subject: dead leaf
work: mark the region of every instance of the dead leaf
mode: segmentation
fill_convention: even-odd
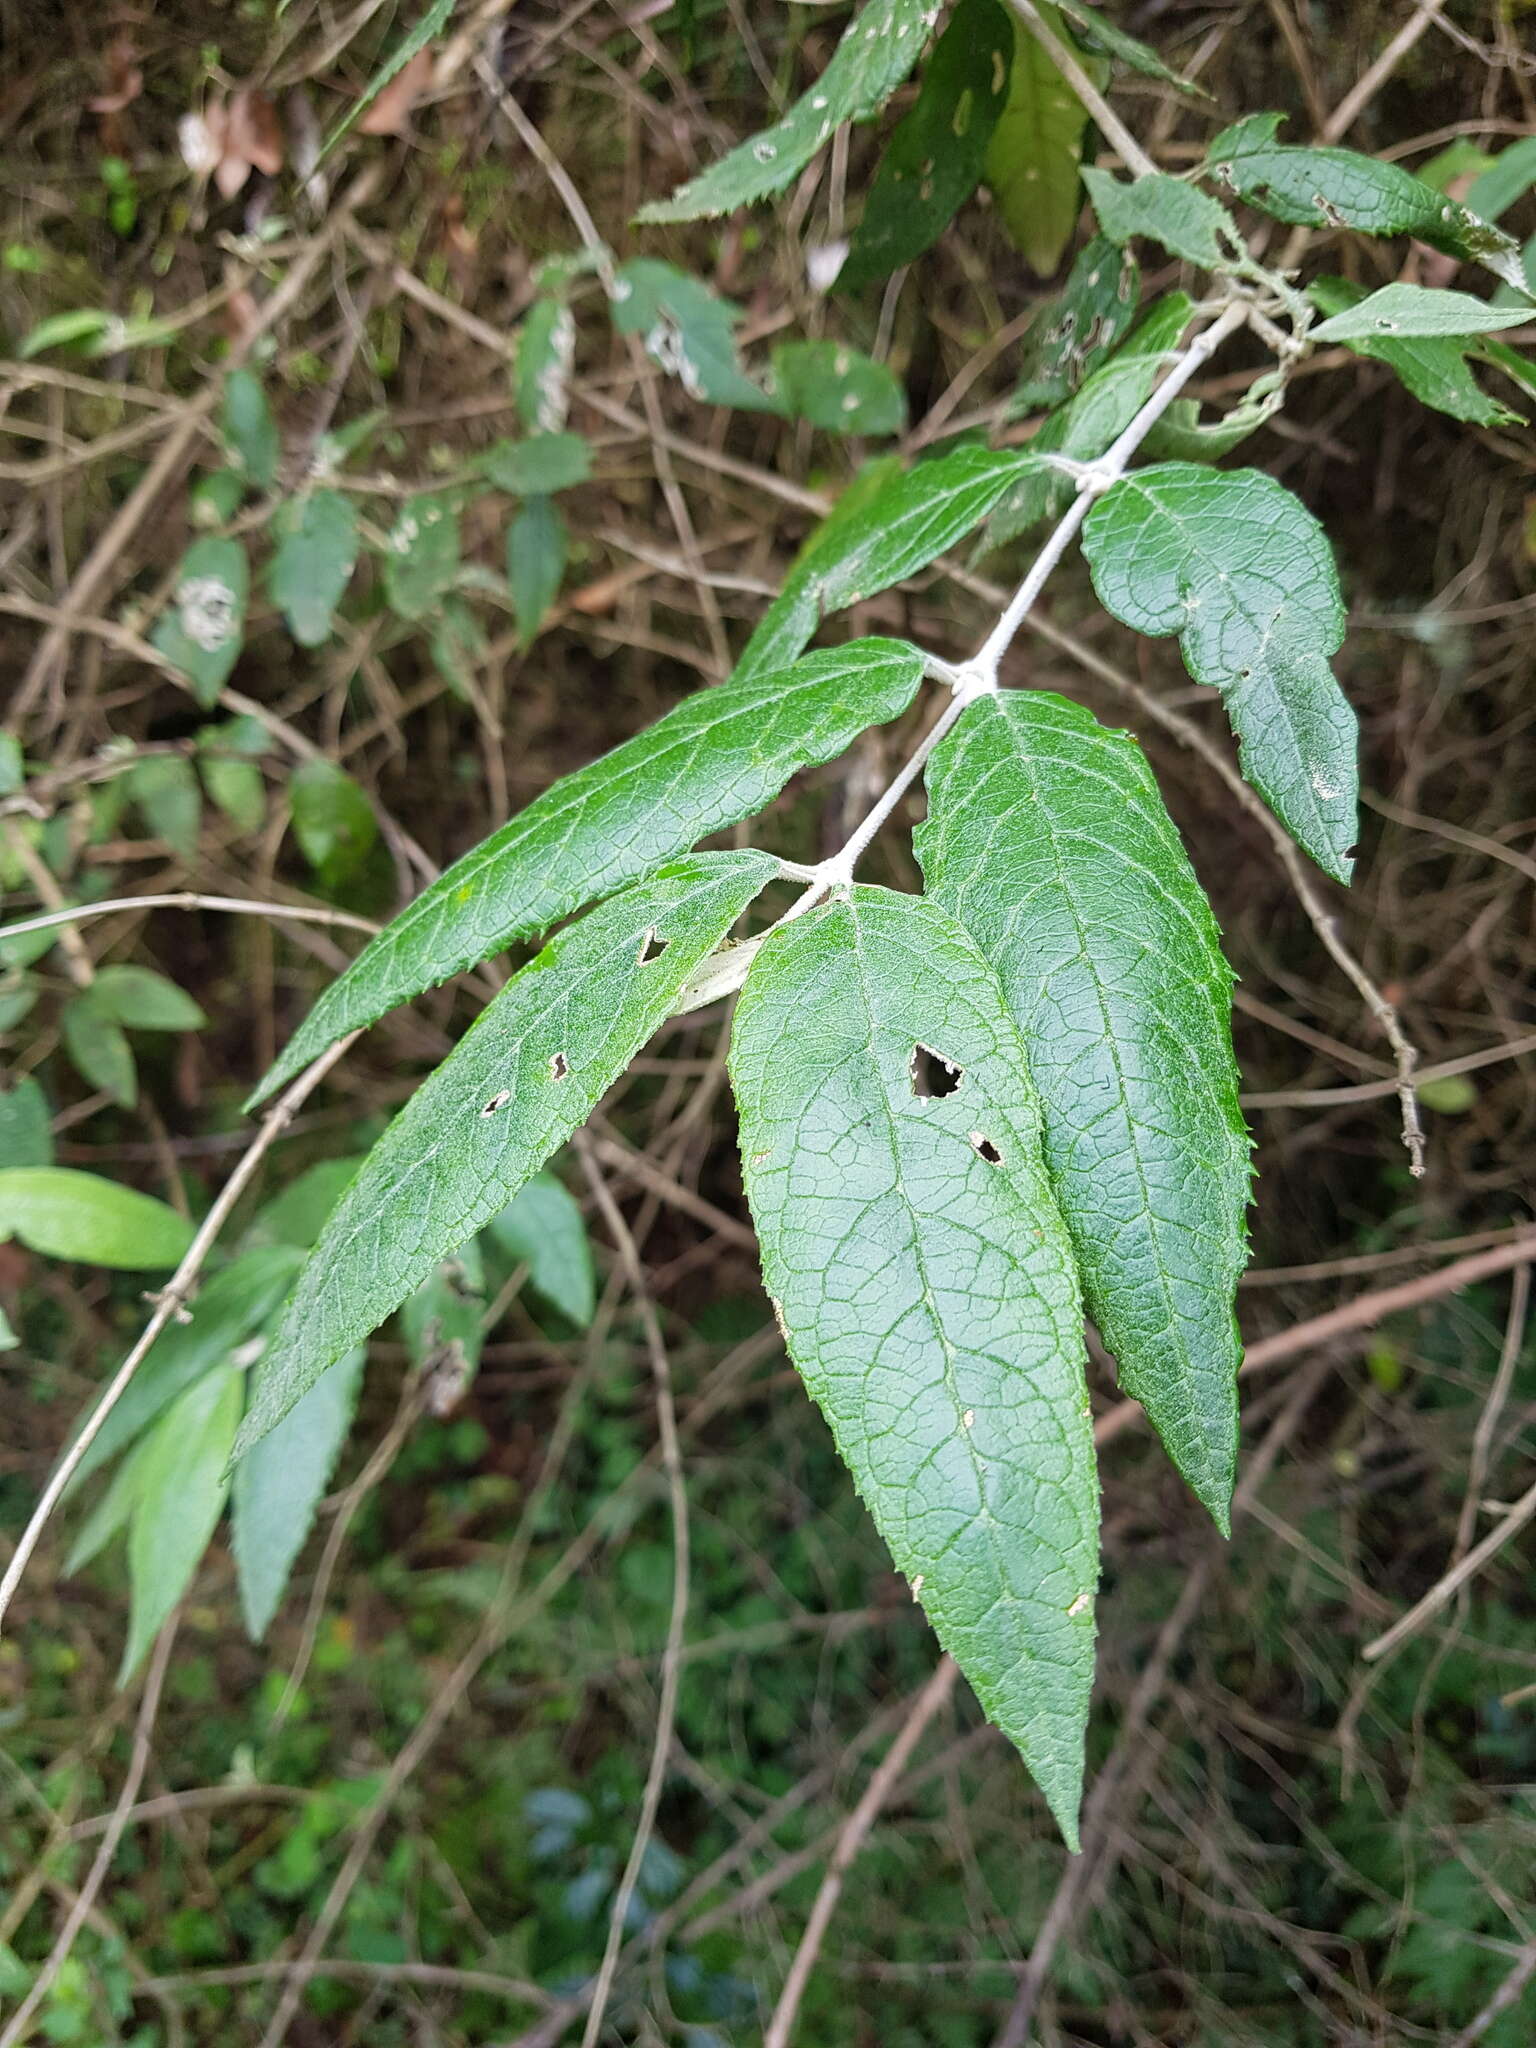
[[[230,100],[225,157],[237,153],[254,169],[273,177],[282,169],[285,153],[281,123],[274,103],[266,93],[249,87],[239,89]]]
[[[136,62],[137,52],[131,37],[122,33],[110,43],[105,54],[107,91],[89,99],[86,104],[90,111],[102,114],[113,114],[121,111],[139,97],[143,88],[143,72]]]
[[[360,132],[370,135],[403,137],[409,133],[409,118],[417,100],[432,82],[436,57],[429,46],[415,53],[395,76],[386,84],[360,118],[358,125]]]

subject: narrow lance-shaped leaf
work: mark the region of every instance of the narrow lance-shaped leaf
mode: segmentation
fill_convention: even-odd
[[[1236,1463],[1238,1342],[1233,1293],[1246,1256],[1245,1214],[1250,1176],[1230,1026],[1232,975],[1220,953],[1215,922],[1139,746],[1127,735],[1106,730],[1083,708],[1051,694],[1012,692],[976,701],[934,753],[927,770],[931,809],[916,841],[928,892],[967,927],[998,974],[1042,1100],[1047,1165],[1074,1244],[1089,1310],[1118,1360],[1122,1385],[1142,1403],[1189,1484],[1225,1531]]]
[[[1206,90],[1193,80],[1173,70],[1149,47],[1124,31],[1096,5],[1084,4],[1084,0],[1055,0],[1058,9],[1072,24],[1086,46],[1120,60],[1142,75],[1160,79],[1185,91],[1208,97]]]
[[[126,1270],[149,1270],[175,1266],[191,1244],[193,1225],[163,1202],[99,1176],[70,1168],[41,1166],[0,1170],[0,1244],[13,1237],[42,1255]]]
[[[1150,635],[1178,633],[1186,666],[1195,680],[1220,689],[1240,745],[1244,774],[1320,866],[1347,883],[1357,831],[1357,723],[1328,662],[1343,640],[1344,614],[1332,552],[1317,521],[1283,485],[1258,471],[1215,472],[1192,464],[1166,463],[1132,473],[1107,491],[1084,522],[1083,544],[1100,600],[1121,622]]]
[[[277,1610],[352,1422],[366,1354],[358,1347],[330,1366],[284,1420],[239,1462],[233,1476],[232,1537],[243,1616],[250,1639],[260,1642]]]
[[[272,1347],[261,1363],[238,1447],[242,1453],[273,1429],[335,1360],[368,1336],[435,1268],[508,1204],[521,1187],[581,1123],[652,1032],[675,1009],[683,984],[778,869],[773,857],[759,853],[702,855],[667,869],[565,929],[505,987],[387,1129],[333,1211],[300,1277]]]
[[[221,1513],[228,1490],[226,1468],[240,1412],[244,1374],[228,1366],[195,1383],[157,1423],[136,1459],[136,1479],[128,1544],[131,1591],[129,1632],[118,1677],[120,1686],[128,1680],[189,1585]]]
[[[795,658],[811,640],[825,616],[893,586],[924,568],[976,527],[1002,495],[1022,478],[1044,474],[1037,455],[964,446],[889,478],[849,503],[840,501],[821,528],[810,536],[781,592],[759,622],[736,668],[733,683],[768,672]]]
[[[380,934],[318,1002],[254,1097],[258,1103],[340,1037],[416,994],[655,868],[708,834],[761,810],[798,769],[837,757],[863,729],[898,716],[910,703],[921,679],[924,658],[909,645],[864,639],[764,674],[737,677],[687,698],[647,731],[562,781],[452,866]]]
[[[1086,1383],[1081,1311],[1070,1245],[1041,1161],[1039,1116],[1022,1049],[995,978],[972,939],[933,903],[863,886],[771,934],[748,975],[730,1051],[747,1190],[761,1241],[764,1272],[792,1353],[895,1560],[990,1715],[1020,1750],[1074,1845],[1093,1654],[1098,1498]]]
[[[815,85],[774,126],[744,142],[664,201],[650,203],[637,216],[641,223],[675,222],[722,214],[784,189],[843,122],[864,120],[879,109],[912,70],[938,12],[933,0],[871,0],[848,25],[834,54]]]
[[[893,133],[878,166],[838,284],[841,289],[857,289],[886,276],[930,247],[978,184],[991,135],[1006,97],[1014,43],[1012,19],[999,0],[960,0],[926,65],[917,99]]]
[[[590,1243],[581,1209],[566,1187],[552,1173],[542,1172],[534,1176],[507,1207],[486,1225],[487,1234],[513,1264],[527,1267],[528,1286],[579,1328],[589,1327],[595,1310],[595,1276]]]
[[[1079,211],[1081,145],[1088,118],[1085,109],[1038,41],[1020,21],[1014,21],[1014,51],[1006,102],[997,116],[986,154],[985,176],[1007,231],[1031,267],[1042,276],[1054,272],[1071,240]],[[1072,39],[1055,9],[1041,0],[1040,16],[1063,45],[1072,48]],[[1090,58],[1084,65],[1090,72],[1096,67]]]
[[[1313,343],[1474,336],[1525,323],[1532,317],[1530,307],[1496,307],[1467,293],[1395,282],[1344,307],[1310,331]]]
[[[1336,147],[1291,147],[1273,139],[1284,117],[1272,112],[1248,117],[1223,131],[1211,142],[1206,172],[1249,201],[1286,223],[1316,227],[1345,227],[1375,235],[1409,234],[1448,254],[1481,263],[1517,290],[1526,290],[1518,245],[1514,239],[1401,167]]]

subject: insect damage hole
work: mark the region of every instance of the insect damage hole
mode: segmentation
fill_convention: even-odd
[[[644,965],[649,964],[660,958],[667,948],[668,940],[658,936],[656,928],[652,926],[647,929],[642,939],[637,958],[639,964]]]
[[[964,1077],[964,1069],[921,1042],[916,1042],[909,1063],[912,1094],[920,1099],[941,1099],[956,1093]]]
[[[489,1117],[495,1114],[505,1107],[511,1100],[511,1091],[504,1088],[483,1105],[479,1112],[482,1117]]]
[[[979,1157],[989,1164],[997,1165],[1002,1163],[1002,1154],[996,1145],[984,1134],[978,1131],[973,1131],[968,1134],[970,1143]]]
[[[564,1052],[556,1052],[549,1061],[549,1071],[551,1079],[557,1082],[562,1081],[568,1076],[570,1070],[568,1060]]]

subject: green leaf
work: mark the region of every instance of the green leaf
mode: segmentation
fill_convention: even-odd
[[[374,811],[361,787],[327,758],[315,757],[300,764],[289,783],[293,830],[306,859],[328,887],[339,886],[358,872],[377,839],[378,825]]]
[[[399,1321],[412,1362],[419,1370],[430,1371],[451,1402],[458,1399],[478,1368],[485,1337],[485,1311],[483,1263],[477,1241],[471,1240],[433,1270],[424,1283],[400,1305]]]
[[[10,795],[24,787],[26,772],[25,760],[20,741],[14,734],[0,732],[0,796]]]
[[[153,970],[128,964],[101,967],[89,992],[89,1001],[100,1013],[128,1028],[176,1032],[201,1029],[209,1020],[196,1002],[173,982]]]
[[[1523,294],[1526,283],[1515,240],[1402,168],[1339,148],[1292,147],[1273,140],[1284,117],[1276,113],[1247,117],[1220,133],[1210,146],[1205,171],[1246,200],[1286,223],[1316,227],[1345,227],[1377,236],[1412,235],[1447,254],[1479,262]]]
[[[538,433],[518,442],[503,440],[492,444],[479,458],[478,467],[494,486],[515,496],[542,496],[585,482],[591,472],[591,444],[580,434],[565,432]]]
[[[243,1452],[275,1426],[328,1365],[370,1334],[434,1269],[485,1225],[583,1121],[647,1038],[675,1008],[683,985],[778,868],[768,854],[708,854],[672,866],[566,928],[494,998],[455,1049],[392,1122],[332,1214],[299,1279],[271,1351],[263,1361],[238,1449]]]
[[[390,608],[400,617],[412,621],[425,617],[454,582],[460,563],[459,517],[449,498],[422,492],[407,498],[391,531],[383,561],[385,595]]]
[[[1465,203],[1468,210],[1482,221],[1494,223],[1536,184],[1536,136],[1526,136],[1507,147],[1481,173],[1466,192]]]
[[[199,756],[198,767],[207,794],[218,810],[241,832],[252,833],[260,828],[266,817],[266,796],[264,779],[259,768],[249,761],[233,759],[214,754]]]
[[[9,1168],[50,1167],[54,1156],[50,1113],[41,1086],[34,1076],[25,1076],[0,1092],[0,1160]]]
[[[188,515],[191,525],[200,528],[219,528],[233,518],[246,495],[247,485],[245,476],[240,470],[225,468],[201,476],[192,487],[188,501]]]
[[[15,1349],[19,1346],[20,1340],[3,1308],[0,1308],[0,1351],[7,1351]]]
[[[1098,1502],[1080,1307],[1070,1245],[1041,1161],[1039,1116],[1020,1043],[994,976],[970,937],[933,903],[861,886],[772,933],[752,965],[736,1016],[731,1051],[746,1187],[762,1248],[764,1275],[790,1349],[891,1552],[989,1714],[1020,1750],[1073,1847],[1092,1674]],[[950,1081],[950,1092],[916,1093],[927,1060]]]
[[[187,1390],[144,1440],[129,1531],[130,1623],[117,1683],[126,1684],[190,1584],[222,1511],[228,1488],[225,1473],[241,1410],[244,1374],[226,1367],[206,1376]]]
[[[1122,1386],[1143,1403],[1181,1473],[1226,1532],[1238,1443],[1236,1280],[1246,1260],[1245,1212],[1251,1179],[1230,1025],[1232,974],[1220,952],[1216,925],[1139,745],[1127,735],[1106,730],[1084,708],[1047,693],[1008,692],[973,703],[928,763],[929,815],[916,840],[928,893],[968,928],[998,975],[1043,1104],[1046,1161],[1074,1246],[1089,1311],[1119,1363]]]
[[[742,367],[735,332],[740,309],[715,294],[703,281],[669,264],[651,259],[635,259],[618,268],[610,311],[618,333],[640,335],[647,354],[667,373],[678,377],[688,394],[701,401],[751,410],[774,410],[774,401],[749,378]]]
[[[0,972],[28,967],[49,953],[59,941],[61,927],[47,926],[7,937],[0,937]]]
[[[124,779],[126,791],[153,834],[190,862],[198,853],[201,818],[201,798],[196,775],[190,762],[180,755],[152,755],[135,762]]]
[[[740,659],[732,681],[766,674],[794,659],[813,637],[824,617],[886,589],[917,573],[970,532],[1011,485],[1042,470],[1037,456],[1028,452],[994,451],[967,445],[917,464],[910,472],[883,475],[873,492],[846,495],[805,544],[780,594],[759,622]]]
[[[235,463],[252,486],[259,490],[269,490],[276,480],[281,454],[280,436],[259,378],[250,369],[233,369],[226,377],[221,422],[223,437]]]
[[[40,1255],[125,1270],[149,1270],[173,1267],[180,1261],[192,1241],[193,1225],[162,1202],[98,1176],[64,1167],[22,1167],[0,1170],[0,1243],[14,1237]]]
[[[1006,97],[1014,45],[1012,19],[998,0],[960,0],[928,61],[916,101],[892,134],[878,166],[838,284],[841,289],[860,289],[923,254],[937,239],[980,180],[988,145]]]
[[[1531,317],[1530,307],[1495,307],[1467,293],[1395,282],[1356,301],[1310,331],[1313,342],[1338,342],[1472,336],[1527,322]]]
[[[984,172],[1006,230],[1033,270],[1045,277],[1056,270],[1074,234],[1079,210],[1079,165],[1087,115],[1079,100],[1023,23],[1016,20],[1007,100],[998,117],[987,150]],[[1054,8],[1041,2],[1039,15],[1065,46],[1072,47],[1072,39]]]
[[[1347,883],[1357,831],[1356,721],[1328,663],[1344,637],[1344,614],[1332,553],[1317,520],[1280,483],[1258,471],[1215,472],[1192,464],[1170,463],[1135,472],[1111,488],[1087,516],[1082,541],[1100,600],[1122,622],[1145,634],[1179,633],[1185,664],[1194,679],[1220,689],[1240,744],[1243,773],[1324,870]]]
[[[1159,79],[1201,97],[1209,97],[1204,88],[1166,65],[1156,52],[1120,28],[1095,5],[1083,4],[1083,0],[1055,0],[1058,9],[1073,25],[1086,47],[1123,62],[1142,75]]]
[[[568,414],[570,378],[574,361],[576,332],[572,312],[563,299],[552,295],[539,298],[530,307],[519,330],[514,379],[515,400],[520,418],[530,431],[554,433],[564,428]]]
[[[871,0],[848,25],[835,53],[813,89],[800,98],[776,125],[743,143],[665,200],[646,205],[636,218],[642,223],[676,222],[723,214],[786,188],[842,123],[867,119],[880,108],[915,66],[933,19],[931,0]]]
[[[96,1005],[89,990],[68,1001],[61,1015],[61,1032],[64,1048],[72,1065],[89,1086],[100,1091],[126,1110],[135,1107],[138,1095],[137,1071],[133,1052],[126,1035],[114,1018]]]
[[[385,89],[418,52],[426,48],[444,29],[453,13],[458,0],[433,0],[420,19],[405,33],[325,140],[320,156],[322,162]]]
[[[1120,245],[1137,236],[1155,241],[1170,252],[1210,272],[1242,261],[1246,253],[1232,218],[1216,199],[1174,177],[1157,172],[1126,182],[1093,167],[1081,174],[1106,237]]]
[[[1046,421],[1029,445],[1037,461],[998,502],[989,518],[978,552],[985,552],[1062,513],[1075,492],[1073,478],[1039,460],[1049,451],[1079,462],[1091,461],[1106,451],[1135,417],[1159,380],[1159,373],[1189,323],[1193,304],[1183,292],[1173,292],[1155,302],[1112,356],[1091,372],[1076,395]]]
[[[781,344],[772,351],[773,389],[787,411],[822,429],[838,433],[887,435],[902,432],[908,420],[905,393],[889,367],[839,343],[827,341],[802,341]]]
[[[251,1640],[260,1643],[282,1600],[293,1566],[308,1536],[354,1415],[367,1353],[357,1347],[327,1369],[283,1421],[235,1466],[231,1512],[233,1546],[243,1618]]]
[[[93,1560],[111,1540],[126,1530],[137,1502],[140,1484],[147,1459],[146,1447],[141,1444],[131,1451],[100,1496],[82,1524],[65,1561],[65,1576],[72,1576]]]
[[[533,497],[524,504],[508,528],[506,547],[507,577],[521,645],[526,648],[536,638],[543,621],[558,594],[566,564],[568,540],[564,519],[550,497]]]
[[[1021,342],[1021,377],[1009,403],[1010,418],[1061,403],[1075,393],[1095,359],[1114,348],[1133,321],[1140,293],[1140,272],[1134,256],[1098,235],[1077,254],[1062,292],[1042,306]]]
[[[306,1251],[313,1246],[327,1218],[363,1162],[362,1155],[321,1160],[303,1172],[260,1208],[242,1242],[248,1246],[278,1244]]]
[[[192,543],[178,566],[172,606],[160,618],[151,636],[154,647],[186,675],[198,703],[207,708],[214,705],[242,649],[249,571],[246,554],[240,541],[209,536]]]
[[[21,973],[0,970],[0,1035],[8,1034],[27,1017],[35,1006],[40,993],[40,985],[35,977]]]
[[[528,1266],[528,1285],[575,1327],[588,1328],[595,1310],[595,1278],[590,1244],[581,1208],[563,1184],[552,1173],[542,1172],[530,1179],[510,1204],[486,1224],[486,1231],[513,1264]]]
[[[17,350],[18,358],[26,360],[57,346],[94,341],[113,325],[113,316],[99,309],[76,309],[50,316],[36,325],[24,336]]]
[[[1378,336],[1340,337],[1356,355],[1388,364],[1406,389],[1423,403],[1457,418],[1488,426],[1518,423],[1522,416],[1488,396],[1473,376],[1468,353],[1479,345],[1475,336],[1448,336],[1401,340],[1384,339]],[[1362,303],[1366,296],[1363,288],[1340,279],[1321,278],[1308,285],[1308,294],[1326,314],[1336,315]]]
[[[356,515],[350,500],[341,492],[317,489],[300,502],[293,522],[279,544],[267,572],[268,593],[284,615],[294,640],[310,649],[322,645],[331,634],[335,612],[352,576],[360,546]]]
[[[901,642],[864,639],[767,673],[738,677],[687,698],[645,732],[560,782],[452,866],[380,934],[318,1002],[252,1100],[264,1099],[338,1038],[413,996],[651,870],[714,831],[761,811],[798,769],[838,757],[864,728],[896,717],[909,706],[922,676],[923,656]]]
[[[172,1320],[159,1334],[136,1374],[88,1447],[70,1483],[71,1491],[131,1443],[190,1386],[223,1364],[246,1364],[243,1349],[278,1309],[303,1261],[299,1250],[291,1245],[268,1245],[245,1251],[205,1282],[192,1302],[185,1322]],[[96,1404],[93,1399],[81,1426]]]

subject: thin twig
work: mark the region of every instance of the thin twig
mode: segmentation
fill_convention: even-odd
[[[948,1654],[941,1658],[840,1833],[764,2038],[763,2048],[788,2048],[799,2007],[848,1873],[928,1725],[952,1692],[959,1669]]]
[[[662,1661],[655,1732],[650,1761],[630,1853],[613,1898],[605,1947],[584,2029],[582,2048],[597,2048],[633,1896],[653,1836],[675,1729],[690,1584],[689,1518],[669,1359],[636,1244],[584,1136],[576,1140],[577,1153],[590,1191],[619,1252],[620,1262],[640,1315],[654,1380],[663,1470],[667,1480],[673,1539],[673,1585],[668,1629]]]
[[[1007,0],[1013,10],[1072,89],[1105,138],[1110,142],[1127,168],[1138,178],[1156,174],[1157,166],[1110,107],[1076,57],[1049,28],[1029,0]]]
[[[161,1628],[150,1659],[134,1731],[129,1766],[110,1821],[86,1877],[54,1945],[24,1999],[0,2035],[0,2048],[13,2048],[25,2039],[32,2021],[68,1959],[106,1879],[147,1770],[151,1749],[151,1738],[180,1615],[179,1607]]]
[[[1363,1647],[1361,1654],[1365,1661],[1374,1662],[1411,1635],[1443,1608],[1460,1588],[1471,1580],[1536,1513],[1536,1483],[1510,1507],[1480,1543],[1459,1560],[1434,1586],[1387,1631]]]
[[[340,910],[317,906],[297,906],[181,891],[109,899],[65,908],[0,927],[0,943],[55,926],[68,926],[109,914],[166,908],[261,916],[276,921],[304,922],[346,927],[375,935],[380,928],[375,922]]]

